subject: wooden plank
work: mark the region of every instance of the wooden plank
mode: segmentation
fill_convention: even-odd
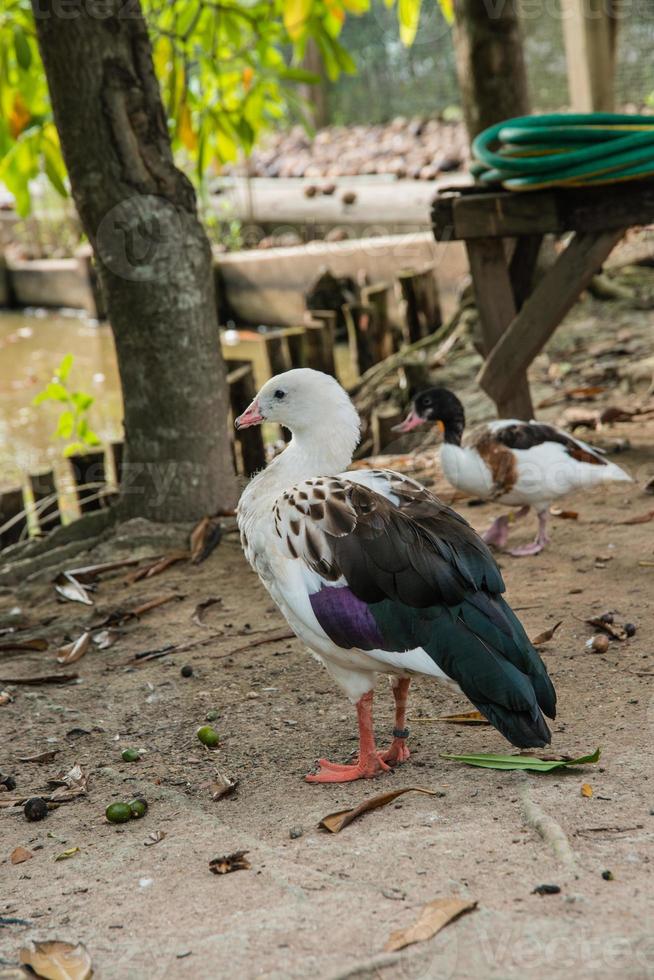
[[[611,4],[604,0],[561,0],[562,23],[566,56],[570,108],[575,112],[612,112],[614,108],[614,89],[615,67],[613,36],[614,23],[610,13]]]
[[[235,418],[245,410],[254,398],[257,391],[255,383],[252,363],[247,361],[228,360],[226,363],[229,370],[228,379],[232,417]],[[243,474],[249,477],[265,466],[266,459],[261,425],[252,427],[235,432],[235,439],[240,449],[240,458]]]
[[[306,366],[315,370],[323,372],[336,377],[332,328],[329,322],[322,320],[317,321],[309,320],[305,324]]]
[[[285,333],[289,354],[291,368],[301,368],[306,366],[306,332],[304,326],[300,327],[293,327],[285,329]]]
[[[478,376],[478,383],[496,401],[509,398],[516,385],[516,377],[523,377],[526,370],[622,236],[622,232],[608,231],[594,235],[575,235],[565,250],[525,302],[520,312],[495,344]]]
[[[106,475],[104,450],[96,452],[90,452],[70,457],[69,462],[77,492],[80,509],[83,514],[103,510],[107,502],[103,499],[102,488],[106,486]]]
[[[108,450],[112,460],[117,487],[121,487],[123,476],[124,454],[124,441],[117,441],[111,443]]]
[[[38,524],[41,532],[45,534],[62,523],[54,474],[51,470],[29,475],[29,481],[35,505]]]
[[[503,243],[500,239],[486,239],[467,242],[467,246],[470,265],[480,318],[483,348],[487,357],[495,348],[516,315],[516,308]],[[499,417],[527,419],[533,418],[533,408],[526,374],[523,370],[513,381],[510,392],[503,392],[501,399],[494,397]]]
[[[413,343],[432,333],[442,325],[442,316],[438,286],[433,263],[420,269],[405,269],[398,272],[398,280],[405,306],[406,339],[408,343]]]
[[[264,333],[261,336],[266,349],[269,366],[270,375],[271,377],[289,370],[291,366],[291,359],[289,351],[287,339],[283,330],[277,330]]]
[[[22,488],[17,488],[5,491],[0,494],[0,527],[11,521],[11,526],[0,531],[0,549],[19,541],[27,526],[27,516],[23,513],[25,506]]]
[[[373,450],[373,455],[378,455],[386,449],[390,444],[398,439],[398,434],[392,431],[392,427],[402,421],[406,413],[393,405],[383,405],[374,410],[372,416]]]
[[[485,191],[479,188],[477,194],[461,194],[452,198],[453,228],[449,240],[503,237],[537,234],[561,234],[567,231],[592,232],[646,225],[654,222],[654,181],[647,180],[597,187],[556,189],[519,193],[507,191]],[[434,217],[434,235],[439,238],[438,209],[435,205],[432,213]]]
[[[391,292],[391,283],[383,282],[364,287],[361,291],[361,299],[362,305],[371,311],[370,333],[374,364],[390,356],[399,348],[398,337],[389,316],[389,308]]]
[[[532,289],[534,273],[544,235],[521,235],[516,241],[509,267],[509,271],[516,309],[520,309]]]

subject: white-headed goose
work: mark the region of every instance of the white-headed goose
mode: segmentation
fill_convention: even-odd
[[[314,782],[338,782],[373,776],[407,759],[406,701],[411,676],[421,673],[457,685],[511,743],[522,748],[544,746],[551,738],[543,713],[554,718],[556,697],[545,666],[501,594],[505,588],[498,567],[484,543],[466,522],[418,483],[392,471],[346,471],[359,438],[359,417],[347,394],[332,377],[307,369],[296,369],[269,380],[235,424],[241,428],[271,420],[290,429],[293,438],[283,452],[249,482],[237,508],[244,553],[298,636],[305,642],[357,708],[360,740],[358,760],[350,766],[320,760],[319,772],[306,778]],[[385,753],[376,749],[372,723],[372,695],[377,673],[392,674],[396,709],[393,743]]]
[[[435,423],[444,436],[440,456],[444,476],[455,488],[475,496],[521,508],[514,515],[498,517],[482,537],[486,542],[500,548],[505,547],[511,519],[525,515],[532,506],[537,512],[539,524],[537,537],[532,543],[509,551],[514,557],[538,554],[548,542],[547,529],[548,510],[553,501],[579,490],[588,489],[607,481],[631,481],[631,477],[621,468],[607,460],[601,452],[555,426],[541,422],[503,419],[480,425],[463,439],[465,415],[462,403],[455,394],[445,388],[433,387],[415,396],[411,410],[404,422],[395,427],[396,431],[407,432],[425,423]]]

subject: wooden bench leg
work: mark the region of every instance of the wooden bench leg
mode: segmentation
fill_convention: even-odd
[[[496,347],[516,315],[516,306],[503,239],[473,239],[466,243],[480,319],[484,352],[487,358]],[[484,389],[495,402],[499,417],[530,420],[533,416],[533,408],[525,369],[512,377],[510,391],[503,391],[501,397],[496,397],[495,392],[483,384]]]
[[[524,377],[526,369],[543,347],[622,236],[625,232],[613,230],[599,233],[575,234],[566,248],[524,303],[520,311],[492,349],[478,377],[479,384],[496,401],[508,398],[515,389],[515,379]]]

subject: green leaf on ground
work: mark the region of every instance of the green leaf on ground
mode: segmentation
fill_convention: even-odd
[[[542,759],[527,755],[498,755],[486,753],[466,755],[454,755],[441,753],[441,757],[474,766],[499,770],[521,770],[539,772],[547,772],[575,765],[598,763],[602,751],[598,748],[592,754],[576,758]]]

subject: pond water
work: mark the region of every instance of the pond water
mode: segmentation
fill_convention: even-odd
[[[89,411],[89,423],[104,443],[121,438],[122,403],[111,328],[105,323],[100,323],[77,311],[26,310],[0,312],[0,488],[14,487],[23,482],[26,475],[49,467],[61,472],[66,468],[61,458],[64,442],[53,435],[62,406],[56,403],[32,404],[34,397],[50,381],[57,366],[66,354],[73,354],[74,360],[69,379],[70,386],[93,396],[95,400]]]
[[[7,489],[25,482],[27,475],[53,468],[58,475],[58,486],[69,487],[68,468],[62,454],[65,442],[53,436],[62,405],[55,402],[33,406],[33,399],[51,379],[65,354],[73,354],[74,360],[69,379],[69,386],[93,396],[95,400],[89,411],[89,424],[105,445],[122,438],[122,402],[112,332],[107,322],[99,323],[80,311],[40,310],[0,311],[0,489]],[[267,360],[264,348],[255,331],[227,331],[223,337],[223,348],[226,358],[253,360],[256,384],[262,384],[267,376]],[[340,376],[347,381],[352,374],[346,345],[338,345],[336,351],[337,366]]]

